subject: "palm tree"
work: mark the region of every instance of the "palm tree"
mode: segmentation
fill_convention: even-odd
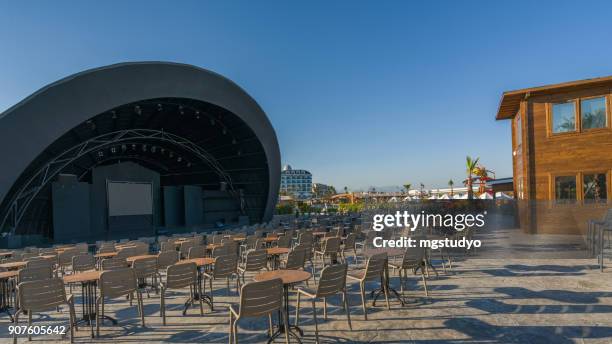
[[[344,192],[345,194],[348,193],[348,188],[346,185],[344,188]]]
[[[411,184],[409,183],[405,184],[403,186],[407,194],[408,194],[411,187]]]
[[[467,178],[466,183],[468,195],[468,199],[473,199],[473,192],[472,188],[473,182],[473,174],[478,171],[476,171],[478,164],[479,158],[472,159],[470,156],[466,156],[466,168]]]
[[[452,197],[454,194],[453,188],[454,182],[451,178],[448,182],[448,184],[451,190],[451,192],[450,196]]]

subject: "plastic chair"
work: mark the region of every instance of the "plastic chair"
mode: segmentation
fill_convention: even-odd
[[[347,275],[348,278],[358,281],[360,286],[360,291],[362,302],[362,306],[365,320],[367,320],[367,308],[365,294],[365,282],[380,279],[381,285],[386,299],[387,309],[390,309],[390,306],[388,296],[388,291],[385,284],[384,277],[384,266],[387,259],[387,253],[380,253],[372,256],[367,260],[365,270],[360,273]]]
[[[104,310],[105,300],[108,299],[118,298],[124,296],[129,296],[131,300],[133,294],[136,293],[137,297],[137,306],[143,328],[145,326],[144,313],[142,300],[142,296],[137,286],[136,276],[134,270],[130,268],[124,268],[126,269],[121,269],[103,272],[100,276],[99,285],[100,295],[97,297],[95,306],[96,320],[96,336],[100,336],[100,327],[102,319],[104,315]]]
[[[161,283],[160,300],[160,314],[163,320],[163,325],[166,325],[165,294],[166,290],[171,289],[179,289],[189,287],[191,291],[189,295],[193,295],[195,291],[201,292],[198,287],[197,272],[197,267],[195,263],[186,263],[184,264],[178,264],[169,266],[166,271],[166,281]],[[203,304],[202,297],[199,298],[201,316],[203,313]]]

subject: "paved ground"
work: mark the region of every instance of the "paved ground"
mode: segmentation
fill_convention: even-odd
[[[363,319],[357,283],[350,283],[350,299],[353,331],[348,331],[346,316],[340,306],[340,298],[329,300],[329,320],[319,322],[320,338],[322,343],[497,343],[612,343],[612,267],[600,274],[592,260],[488,260],[470,258],[456,263],[452,272],[428,279],[430,294],[428,299],[422,298],[423,294],[417,287],[417,278],[411,278],[409,296],[418,297],[418,303],[402,308],[397,300],[391,300],[391,310],[386,310],[383,302],[371,309],[368,322]],[[107,307],[107,313],[121,320],[118,326],[104,325],[101,338],[91,339],[83,326],[77,333],[75,342],[136,343],[174,342],[179,343],[226,343],[228,339],[228,302],[237,302],[236,291],[232,289],[231,296],[227,298],[224,283],[215,284],[215,312],[205,309],[205,315],[200,317],[198,308],[192,308],[184,318],[180,311],[186,294],[172,294],[168,302],[168,326],[162,326],[159,314],[159,299],[152,294],[150,299],[145,298],[146,329],[141,327],[134,307],[130,308],[125,300],[119,300]],[[242,321],[238,340],[243,343],[260,343],[266,341],[266,318]],[[311,309],[307,307],[301,311],[301,325],[305,333],[303,343],[314,343],[314,328]],[[52,312],[34,316],[34,324],[66,324],[66,312],[59,313]],[[0,320],[0,342],[9,342],[7,317],[3,316]],[[59,337],[34,336],[34,342],[51,343]],[[398,278],[394,277],[391,285],[399,289]],[[292,322],[295,317],[293,309],[295,302],[292,295]],[[319,303],[319,319],[322,319],[322,308]],[[368,285],[369,290],[377,287],[374,283]],[[76,313],[82,312],[79,304]]]

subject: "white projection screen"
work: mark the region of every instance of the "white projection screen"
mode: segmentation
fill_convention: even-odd
[[[153,215],[152,183],[121,182],[111,181],[107,181],[108,213],[109,217],[120,216]]]

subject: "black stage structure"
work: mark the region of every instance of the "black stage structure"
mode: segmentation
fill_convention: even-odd
[[[278,197],[280,170],[280,155],[276,134],[264,111],[244,90],[223,76],[191,65],[160,62],[139,62],[118,64],[81,72],[46,86],[0,115],[0,151],[3,161],[0,177],[0,226],[5,243],[35,238],[56,242],[150,235],[161,229],[166,231],[208,228],[221,224],[255,223],[270,220]],[[143,189],[151,190],[151,213],[114,216],[108,212],[109,202],[108,185],[114,182],[150,184]]]

